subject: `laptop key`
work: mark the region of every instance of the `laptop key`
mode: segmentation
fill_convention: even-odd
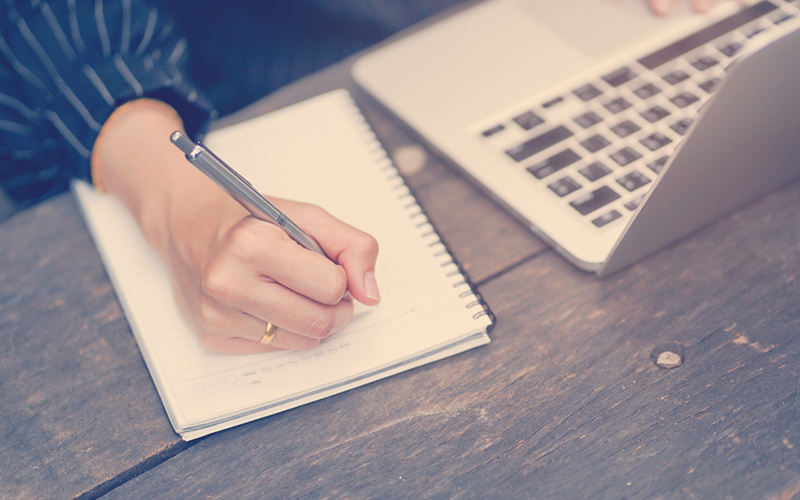
[[[628,174],[618,179],[617,182],[627,190],[630,192],[634,191],[647,184],[650,183],[650,179],[644,175],[637,171],[633,171]]]
[[[597,181],[599,179],[612,172],[611,170],[601,162],[598,161],[580,169],[579,168],[579,172],[591,182]]]
[[[682,92],[669,100],[679,108],[684,108],[699,100],[699,98],[693,94],[689,92]]]
[[[615,71],[602,77],[607,83],[613,87],[618,87],[623,84],[629,81],[639,75],[627,67],[623,67]]]
[[[611,144],[606,138],[599,134],[597,134],[579,143],[590,152],[593,153],[598,151]]]
[[[650,123],[654,123],[670,115],[670,112],[660,106],[657,105],[641,113],[641,116]]]
[[[563,97],[559,96],[552,99],[542,104],[543,109],[544,108],[550,108],[564,101]]]
[[[570,177],[566,176],[548,185],[549,188],[559,196],[563,197],[579,189],[580,189],[581,185]]]
[[[622,149],[610,155],[610,156],[617,164],[621,166],[625,166],[629,164],[634,161],[638,160],[642,155],[634,149],[630,147],[626,147]]]
[[[570,149],[567,149],[541,162],[531,166],[525,169],[538,179],[542,179],[547,176],[572,164],[581,159],[579,155]]]
[[[519,126],[525,130],[529,130],[540,124],[544,123],[544,119],[543,119],[531,111],[526,112],[513,118],[513,121],[517,123]]]
[[[702,56],[692,61],[690,64],[700,71],[704,71],[718,64],[718,61],[714,58],[710,56]]]
[[[744,33],[747,38],[752,38],[763,32],[764,32],[765,28],[760,26],[756,26],[758,27],[752,27],[748,29],[744,29],[743,31]]]
[[[592,110],[575,118],[574,117],[574,121],[583,128],[586,129],[602,121],[604,119]]]
[[[663,76],[663,79],[667,82],[672,85],[676,85],[681,82],[689,78],[689,75],[685,72],[681,70],[675,70]]]
[[[668,156],[665,155],[656,160],[652,162],[647,164],[647,167],[651,170],[656,174],[660,174],[666,164],[668,160]]]
[[[626,137],[640,130],[640,127],[628,119],[610,128],[615,134],[621,138]]]
[[[604,185],[596,190],[578,198],[569,204],[584,216],[620,198],[619,194],[609,187]]]
[[[661,89],[652,83],[648,83],[634,90],[635,94],[642,99],[647,99],[659,93]]]
[[[577,89],[573,90],[574,94],[584,101],[588,101],[602,94],[602,92],[598,88],[591,84],[587,84]]]
[[[654,151],[672,142],[670,138],[658,132],[656,132],[641,140],[640,143],[647,147],[650,151]]]
[[[631,103],[624,98],[620,97],[604,104],[604,107],[614,114],[618,114],[631,106]]]
[[[795,17],[795,14],[781,13],[777,18],[773,19],[773,23],[777,25],[779,25],[786,21]]]
[[[722,47],[718,48],[719,51],[728,57],[733,57],[741,50],[742,46],[739,42],[732,42]]]
[[[624,205],[628,210],[633,211],[640,205],[643,200],[644,196],[644,194],[640,196],[629,202]]]
[[[613,210],[593,220],[592,223],[599,228],[604,226],[613,221],[621,217],[621,214],[617,210]]]
[[[680,135],[684,135],[693,121],[692,118],[685,118],[671,125],[670,124],[670,128]]]
[[[489,137],[498,133],[505,129],[505,125],[499,124],[495,126],[482,132],[483,137]]]
[[[720,81],[719,78],[714,77],[702,83],[698,84],[699,87],[708,93],[713,93],[717,86]]]
[[[551,130],[510,149],[506,150],[506,154],[516,161],[520,162],[552,146],[573,135],[571,131],[563,126],[559,126]]]

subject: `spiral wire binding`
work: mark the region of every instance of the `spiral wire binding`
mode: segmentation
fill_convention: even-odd
[[[470,309],[480,306],[481,310],[474,313],[472,317],[476,320],[487,315],[491,323],[487,327],[486,333],[490,333],[496,324],[496,317],[467,273],[456,259],[450,248],[444,240],[420,203],[418,198],[391,159],[348,90],[344,90],[341,97],[349,102],[353,120],[358,123],[365,138],[369,138],[370,151],[379,167],[387,173],[387,180],[397,179],[397,183],[393,186],[393,190],[406,189],[397,196],[400,201],[407,197],[410,201],[402,207],[410,212],[409,219],[422,218],[417,224],[422,238],[430,240],[427,245],[432,248],[438,246],[443,247],[434,253],[434,257],[443,257],[440,267],[454,266],[454,269],[447,272],[446,277],[457,277],[452,286],[456,288],[466,286],[467,290],[460,293],[458,298],[465,299],[465,308]]]

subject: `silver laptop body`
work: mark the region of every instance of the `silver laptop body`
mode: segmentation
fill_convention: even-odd
[[[783,0],[723,2],[706,15],[693,15],[686,9],[665,20],[649,14],[644,0],[486,0],[387,43],[359,59],[352,70],[356,82],[468,175],[496,200],[579,268],[607,276],[729,211],[800,175],[800,2]]]

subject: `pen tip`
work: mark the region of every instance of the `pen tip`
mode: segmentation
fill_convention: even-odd
[[[189,154],[194,150],[195,144],[189,139],[179,131],[176,131],[171,134],[170,138],[171,142],[184,152],[184,154]]]

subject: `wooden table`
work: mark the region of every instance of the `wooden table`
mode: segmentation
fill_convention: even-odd
[[[497,316],[492,344],[337,396],[186,444],[174,433],[73,200],[66,194],[14,216],[0,226],[0,399],[0,497],[75,498],[424,498],[798,498],[800,488],[800,310],[797,281],[800,276],[800,185],[793,184],[748,206],[605,281],[571,267],[441,161],[429,156],[424,168],[407,178],[426,210]],[[347,61],[297,83],[259,103],[260,109],[273,109],[334,87],[350,88],[390,153],[418,143],[350,82]],[[685,361],[677,368],[663,369],[653,362],[663,348],[681,350]]]

